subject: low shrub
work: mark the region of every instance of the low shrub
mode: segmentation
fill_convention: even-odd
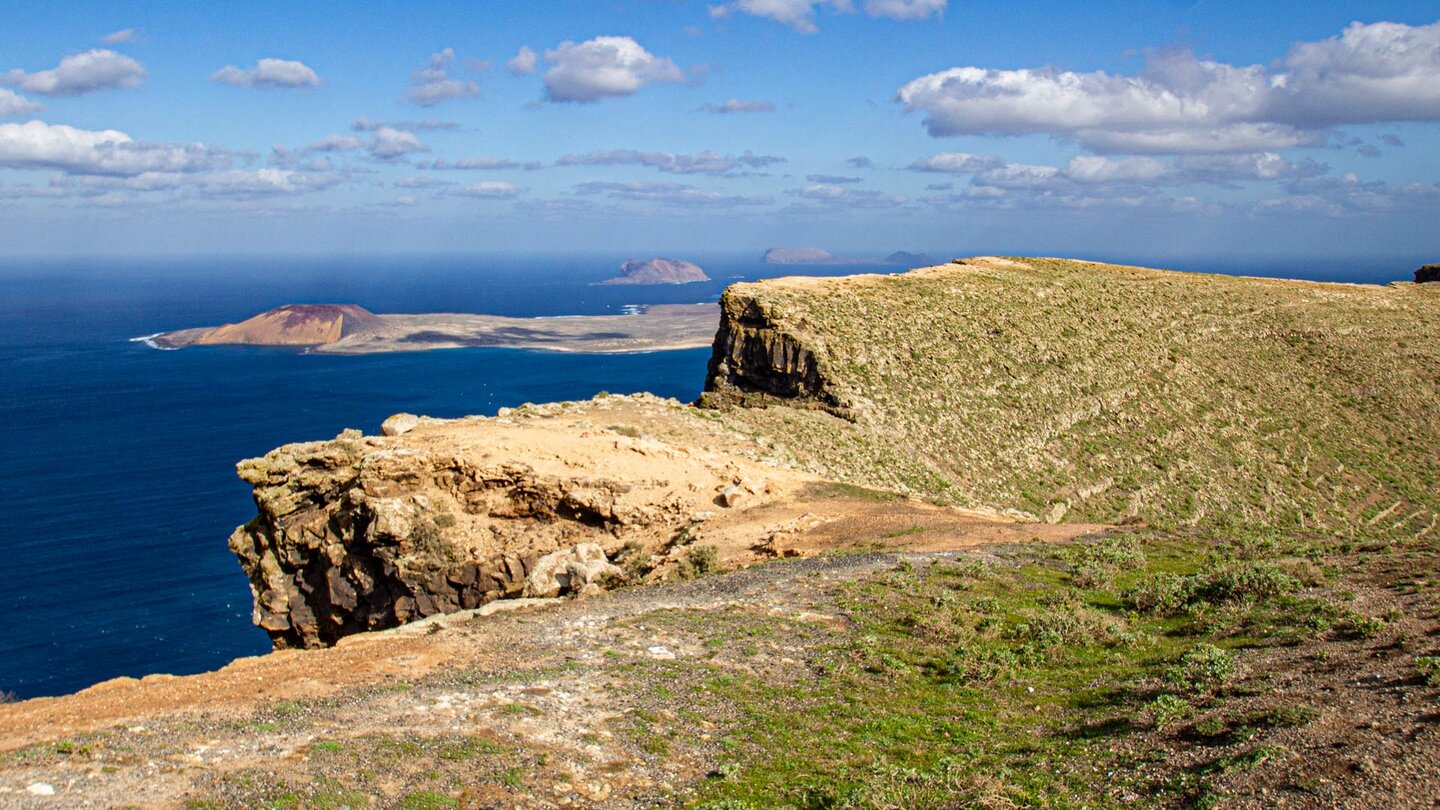
[[[1176,664],[1165,671],[1164,681],[1187,692],[1195,694],[1211,691],[1226,683],[1235,674],[1235,664],[1230,654],[1214,645],[1203,643],[1192,648],[1182,655]]]

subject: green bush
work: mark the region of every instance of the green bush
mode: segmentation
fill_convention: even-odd
[[[1428,685],[1434,687],[1440,687],[1440,656],[1423,656],[1415,658],[1415,666],[1417,674],[1424,678]]]
[[[1191,704],[1183,697],[1170,694],[1161,694],[1150,703],[1147,707],[1151,717],[1153,726],[1158,729],[1162,729],[1189,714],[1192,708]]]
[[[1228,653],[1214,645],[1201,643],[1182,655],[1176,664],[1168,669],[1163,676],[1165,681],[1187,692],[1200,693],[1211,691],[1227,682],[1235,673],[1235,663]]]
[[[685,555],[678,563],[677,571],[680,577],[686,579],[697,578],[716,571],[720,569],[718,550],[714,545],[696,545],[688,549]]]

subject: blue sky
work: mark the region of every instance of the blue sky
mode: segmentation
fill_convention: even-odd
[[[0,36],[0,257],[90,255],[622,251],[640,254],[759,250],[774,245],[816,245],[851,255],[906,250],[1175,258],[1302,258],[1440,255],[1440,16],[1432,2],[962,2],[958,0],[666,0],[472,3],[15,3]]]

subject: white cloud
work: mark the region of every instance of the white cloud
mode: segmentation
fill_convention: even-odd
[[[539,161],[529,161],[523,162],[494,157],[468,157],[452,161],[440,159],[419,166],[419,168],[434,170],[515,170],[534,171],[544,167]]]
[[[915,171],[947,173],[974,173],[995,168],[1003,164],[999,158],[958,152],[942,152],[932,156],[914,161],[908,168]]]
[[[343,152],[364,151],[377,160],[388,162],[394,162],[410,154],[429,152],[429,147],[424,144],[412,132],[381,126],[374,130],[370,140],[357,136],[349,135],[330,135],[305,147],[305,152]]]
[[[411,74],[411,87],[405,97],[407,101],[423,107],[430,107],[453,99],[480,97],[483,93],[475,81],[456,78],[450,75],[449,67],[456,57],[453,48],[447,48],[432,55],[428,67],[416,71]]]
[[[947,0],[865,0],[864,7],[867,14],[873,17],[884,17],[899,20],[915,20],[924,19],[932,15],[942,16],[947,6]]]
[[[830,206],[858,208],[889,208],[905,204],[909,199],[904,196],[892,196],[879,191],[858,189],[832,184],[811,184],[801,188],[788,190],[787,193],[807,200]]]
[[[756,155],[748,151],[743,155],[729,156],[709,150],[693,154],[677,154],[665,152],[643,152],[634,150],[619,149],[595,151],[583,154],[566,154],[557,161],[557,165],[567,166],[584,165],[637,165],[650,167],[666,173],[722,175],[734,173],[742,167],[756,169],[777,163],[784,162],[783,158],[765,155]]]
[[[806,176],[807,182],[812,183],[835,185],[836,184],[853,184],[862,182],[862,178],[857,177],[823,174],[811,174]]]
[[[709,15],[714,19],[723,19],[736,12],[769,19],[789,26],[802,33],[810,34],[818,31],[815,21],[816,10],[825,5],[840,13],[854,12],[854,0],[735,0],[731,2],[708,6]],[[863,9],[869,17],[899,20],[917,20],[942,15],[947,5],[947,0],[863,0]]]
[[[222,68],[210,76],[214,81],[236,87],[286,88],[313,88],[321,85],[321,80],[317,73],[303,62],[273,58],[261,58],[253,68],[244,69],[231,65]]]
[[[437,119],[427,119],[414,121],[408,120],[389,122],[370,119],[362,116],[356,118],[351,125],[352,131],[374,131],[383,128],[390,128],[409,131],[428,131],[457,130],[461,126],[456,122]]]
[[[422,177],[408,176],[396,181],[392,184],[395,188],[419,189],[451,186],[456,184],[452,181],[429,177]]]
[[[852,167],[858,169],[875,169],[873,160],[866,156],[856,156],[851,158],[847,159],[846,163]]]
[[[829,5],[840,11],[848,12],[853,10],[853,4],[848,0],[736,0],[736,2],[710,6],[708,10],[711,17],[715,19],[721,19],[735,12],[767,18],[792,27],[801,33],[814,33],[818,30],[814,22],[816,6]]]
[[[374,132],[374,138],[367,148],[371,156],[381,160],[395,160],[411,153],[429,152],[430,151],[412,132],[387,128],[380,128]]]
[[[1342,124],[1440,120],[1440,22],[1426,26],[1416,27],[1393,23],[1351,24],[1339,38],[1295,45],[1276,68],[1231,65],[1200,59],[1189,52],[1170,50],[1153,53],[1140,76],[1118,76],[1101,71],[1082,73],[1049,68],[1002,70],[969,67],[955,68],[915,79],[896,93],[907,112],[926,111],[925,125],[932,136],[1042,133],[1073,140],[1094,151],[1162,154],[1266,151],[1319,143],[1326,128]]]
[[[497,181],[482,181],[445,192],[450,195],[486,199],[512,199],[521,194],[523,190],[514,184]]]
[[[134,41],[138,35],[137,29],[132,28],[125,28],[107,34],[101,37],[100,41],[104,44],[114,45],[126,43]]]
[[[511,74],[517,76],[533,74],[536,70],[538,54],[528,46],[521,46],[517,54],[506,63],[506,67]]]
[[[64,57],[56,68],[32,73],[16,69],[0,75],[0,82],[37,94],[49,96],[76,96],[104,89],[128,89],[138,87],[147,74],[144,68],[131,58],[107,49],[93,49],[85,52]]]
[[[173,145],[136,142],[128,134],[114,130],[85,130],[63,125],[52,125],[39,121],[30,121],[22,124],[0,124],[0,166],[21,169],[55,169],[74,174],[131,176],[154,171],[191,172],[227,166],[230,160],[224,152],[198,144]]]
[[[22,96],[6,88],[0,88],[0,117],[17,117],[30,114],[43,109],[43,105]]]
[[[544,75],[547,97],[550,101],[587,103],[609,98],[629,96],[648,84],[664,82],[681,82],[684,78],[682,71],[671,59],[651,54],[630,37],[601,36],[581,43],[566,41],[544,55],[551,66]]]
[[[726,208],[767,205],[772,202],[771,198],[728,194],[698,189],[692,186],[675,183],[594,181],[575,185],[576,194],[593,195],[603,194],[612,198],[659,203],[669,206],[711,208]]]
[[[763,101],[742,101],[735,98],[731,98],[720,104],[706,104],[703,109],[714,114],[724,114],[750,112],[762,113],[775,111],[776,107],[774,103]]]

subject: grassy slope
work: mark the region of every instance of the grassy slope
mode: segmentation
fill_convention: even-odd
[[[802,463],[851,480],[893,487],[960,504],[1013,509],[1053,518],[1119,521],[1131,516],[1167,526],[1219,521],[1330,531],[1383,528],[1412,534],[1432,525],[1440,505],[1440,419],[1435,418],[1440,381],[1440,344],[1432,338],[1440,312],[1440,290],[1411,285],[1376,287],[1234,278],[1046,259],[973,263],[891,277],[799,285],[764,283],[739,285],[729,294],[757,297],[791,334],[816,351],[831,388],[866,414],[853,426],[818,412],[776,407],[735,416],[758,433],[770,434]]]

